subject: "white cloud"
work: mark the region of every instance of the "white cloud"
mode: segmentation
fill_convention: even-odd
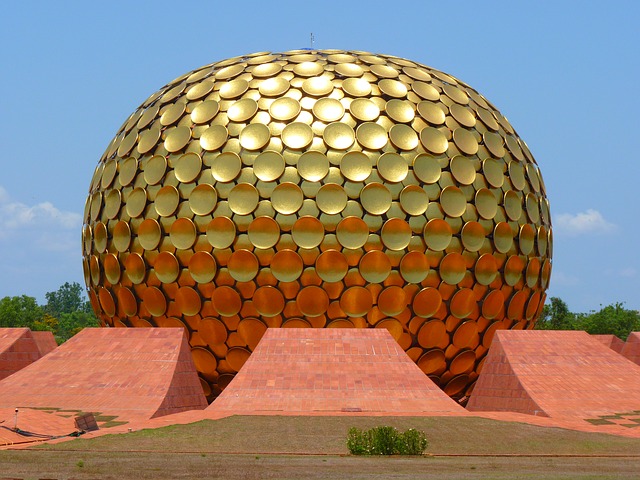
[[[616,225],[606,221],[599,211],[593,209],[589,209],[584,212],[580,212],[576,214],[570,214],[566,213],[555,215],[553,219],[554,232],[563,233],[570,235],[578,235],[588,233],[608,233],[616,229]]]
[[[81,229],[82,216],[78,213],[59,210],[51,202],[43,202],[30,206],[20,202],[12,200],[6,189],[0,186],[0,232],[4,232],[5,237],[11,231],[34,227],[39,227],[39,229],[53,227],[65,229]]]

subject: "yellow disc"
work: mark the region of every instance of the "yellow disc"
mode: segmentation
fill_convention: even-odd
[[[323,138],[326,144],[330,147],[339,150],[345,150],[352,146],[355,140],[355,134],[352,128],[347,124],[340,122],[332,122],[324,129]]]
[[[349,267],[345,256],[339,251],[330,249],[325,251],[318,256],[315,264],[316,272],[321,279],[326,282],[337,282],[342,280],[347,273]]]
[[[180,195],[177,189],[173,185],[168,185],[161,188],[156,195],[155,204],[155,209],[158,215],[165,217],[173,215],[179,205],[180,199]]]
[[[366,122],[374,121],[379,117],[380,113],[380,109],[375,103],[368,99],[364,98],[358,98],[353,100],[349,106],[349,110],[352,116],[361,121]]]
[[[286,182],[277,186],[273,191],[271,195],[271,202],[274,209],[278,212],[286,215],[296,213],[302,206],[304,196],[302,191],[298,185],[290,182]]]
[[[484,243],[485,235],[484,227],[480,223],[473,221],[469,221],[463,227],[461,233],[462,242],[466,250],[473,252],[480,250]]]
[[[285,306],[285,300],[280,290],[272,286],[262,286],[255,290],[253,297],[253,305],[261,316],[272,317],[281,313]]]
[[[117,153],[119,157],[124,158],[131,150],[137,141],[138,139],[138,133],[135,129],[129,133],[125,138],[123,138],[118,148]]]
[[[476,192],[475,197],[475,205],[479,215],[483,218],[491,220],[495,217],[497,212],[498,202],[494,194],[490,190],[485,188],[481,188]]]
[[[426,210],[429,203],[429,199],[427,194],[424,189],[417,185],[408,185],[400,192],[400,205],[405,212],[411,215],[422,215]]]
[[[303,216],[296,221],[293,226],[291,231],[293,240],[299,247],[310,249],[319,246],[324,237],[324,227],[321,222],[317,218],[309,216]]]
[[[534,257],[530,259],[526,269],[526,283],[529,288],[534,288],[538,282],[540,274],[541,266],[539,259]]]
[[[138,160],[134,157],[129,157],[120,163],[120,168],[118,180],[120,185],[124,187],[129,185],[135,178],[138,172]]]
[[[258,273],[259,265],[258,260],[252,252],[244,249],[234,251],[229,258],[227,267],[232,278],[240,282],[247,282],[253,280]]]
[[[520,257],[516,255],[511,255],[508,259],[504,266],[504,278],[507,285],[512,286],[516,285],[520,281],[525,264],[524,260]]]
[[[294,149],[302,149],[308,146],[313,139],[313,132],[310,126],[301,122],[292,122],[294,123],[287,124],[282,131],[281,136],[282,142],[288,147]]]
[[[380,250],[373,250],[366,253],[361,259],[359,265],[359,269],[360,273],[365,280],[370,283],[382,283],[389,275],[391,271],[391,263],[388,256]]]
[[[278,179],[284,173],[285,167],[285,161],[280,153],[272,151],[266,151],[257,156],[253,165],[253,171],[258,179],[266,182],[270,182]]]
[[[540,211],[537,196],[533,193],[528,193],[526,197],[526,208],[527,214],[531,222],[536,223],[540,222]],[[119,197],[117,200],[118,208],[119,210]],[[108,204],[108,198],[107,200],[107,206]],[[116,210],[116,208],[113,209]]]
[[[176,305],[182,314],[189,316],[197,315],[201,308],[202,301],[197,291],[191,287],[183,286],[185,287],[180,287],[176,293],[176,297],[175,301]]]
[[[493,235],[494,245],[497,251],[501,253],[507,253],[511,248],[513,244],[513,233],[511,228],[509,224],[505,222],[501,222],[495,225]]]
[[[373,299],[370,292],[366,288],[359,286],[352,286],[346,290],[340,298],[339,304],[342,310],[350,317],[360,317],[366,314],[370,310],[373,305]]]
[[[137,149],[139,153],[144,154],[152,150],[157,144],[161,136],[161,132],[159,128],[155,127],[141,133],[138,142]]]
[[[242,147],[248,150],[258,150],[267,145],[271,137],[269,128],[265,125],[258,123],[247,125],[240,133],[239,140]]]
[[[429,151],[435,154],[441,154],[446,152],[448,148],[448,141],[445,135],[440,131],[432,127],[424,127],[420,132],[420,140],[424,147]]]
[[[230,99],[239,97],[243,94],[248,90],[248,81],[241,79],[237,79],[229,82],[224,83],[220,89],[219,92],[220,97],[224,99]]]
[[[227,316],[229,317],[237,314],[240,310],[242,306],[242,300],[238,292],[229,286],[222,286],[215,288],[211,297],[213,305],[217,311],[222,316]]]
[[[302,90],[309,95],[314,96],[324,96],[328,95],[332,92],[333,88],[332,81],[325,77],[313,77],[309,78],[302,83]]]
[[[261,216],[252,221],[248,229],[249,242],[257,248],[266,249],[273,247],[278,241],[280,237],[280,228],[277,222],[273,218],[265,216]]]
[[[346,78],[342,83],[342,87],[345,93],[353,97],[363,97],[367,96],[371,93],[372,89],[371,84],[366,80],[362,78]]]
[[[534,247],[536,234],[534,229],[528,224],[526,224],[521,226],[518,239],[519,248],[523,255],[528,255],[532,252]]]
[[[240,173],[242,165],[242,161],[239,155],[233,152],[224,152],[214,158],[211,167],[211,173],[215,180],[221,182],[232,182]]]
[[[249,348],[254,351],[267,329],[266,325],[258,319],[250,317],[249,318],[245,318],[238,324],[237,331]]]
[[[197,234],[196,228],[193,222],[187,218],[179,218],[173,222],[170,229],[170,238],[171,242],[177,249],[181,249],[183,250],[191,248],[195,242]]]
[[[258,88],[260,94],[268,97],[279,96],[287,92],[290,87],[290,83],[285,78],[279,77],[275,77],[273,78],[269,78],[261,82]]]
[[[169,126],[173,124],[182,117],[185,111],[186,104],[182,102],[179,102],[172,105],[163,112],[160,119],[160,124],[164,126]]]
[[[419,359],[417,363],[418,367],[427,375],[439,375],[445,371],[446,367],[446,360],[444,352],[439,349],[433,349],[424,353]]]
[[[464,91],[450,84],[445,84],[443,87],[443,91],[446,95],[457,103],[464,105],[469,102],[469,98]]]
[[[116,311],[115,303],[111,294],[105,287],[100,287],[99,291],[98,296],[102,309],[107,316],[112,317],[115,315]]]
[[[420,346],[424,348],[429,349],[438,346],[447,335],[445,323],[439,320],[432,320],[424,323],[419,330],[417,339]]]
[[[518,190],[523,190],[526,185],[526,181],[525,177],[524,168],[522,164],[515,161],[510,162],[508,167],[509,173],[509,177],[514,187]]]
[[[212,125],[205,130],[201,135],[199,140],[202,148],[207,151],[214,151],[219,149],[227,142],[228,136],[228,132],[226,127],[222,125]]]
[[[126,200],[125,205],[127,213],[131,218],[135,218],[140,216],[144,211],[147,201],[147,191],[143,188],[134,188],[129,195]]]
[[[190,152],[180,156],[174,165],[174,171],[177,179],[183,183],[189,183],[194,181],[200,174],[202,167],[202,161],[200,155],[194,152]]]
[[[202,184],[194,188],[189,196],[189,206],[192,212],[197,215],[207,215],[213,211],[217,202],[217,193],[214,187],[208,184]]]
[[[146,250],[153,250],[157,248],[162,238],[162,231],[159,223],[154,219],[148,218],[142,221],[138,229],[138,240],[141,246]]]
[[[215,276],[217,269],[216,263],[214,257],[209,253],[204,251],[200,251],[195,253],[189,260],[188,267],[192,278],[197,282],[201,284],[205,284],[211,282]]]
[[[129,247],[131,240],[131,233],[130,228],[128,223],[124,221],[119,221],[115,226],[113,232],[113,244],[118,252],[125,252]]]
[[[302,273],[304,265],[301,257],[294,251],[286,249],[277,252],[273,257],[271,263],[271,272],[275,278],[281,282],[292,282],[298,279]]]
[[[340,163],[340,169],[342,174],[349,180],[356,182],[361,182],[367,179],[371,173],[372,169],[371,159],[361,152],[351,151],[344,155]]]
[[[236,122],[246,122],[254,116],[258,110],[258,103],[254,100],[250,98],[244,98],[237,101],[231,105],[227,111],[227,115],[230,120]]]
[[[327,158],[323,153],[315,151],[309,151],[302,154],[298,160],[298,172],[303,179],[312,182],[317,182],[323,179],[329,173],[329,162]]]
[[[235,225],[232,220],[226,217],[217,217],[210,221],[207,227],[207,238],[211,246],[215,248],[224,249],[230,247],[236,239],[236,230]]]
[[[385,246],[391,250],[395,250],[397,251],[405,249],[410,243],[412,235],[412,231],[410,226],[405,220],[398,218],[391,218],[384,223],[381,230],[381,239]]]
[[[422,82],[418,81],[414,81],[411,85],[413,91],[420,97],[426,100],[437,101],[440,99],[440,95],[438,91],[432,85]]]
[[[377,169],[379,174],[386,180],[390,182],[400,182],[404,180],[408,173],[408,166],[407,162],[403,157],[396,153],[392,153],[385,153],[380,156],[377,163]]]
[[[522,320],[524,317],[524,311],[526,302],[528,299],[528,293],[521,290],[516,292],[510,300],[507,309],[507,318],[513,320]]]
[[[119,261],[117,256],[113,254],[107,254],[104,259],[104,272],[108,282],[114,285],[118,283],[120,279],[121,273],[121,269]]]
[[[143,259],[139,254],[135,253],[130,253],[127,257],[124,264],[125,266],[125,271],[130,281],[134,284],[140,284],[144,281],[146,274],[146,267],[145,263]]]
[[[336,214],[343,211],[347,204],[348,198],[347,194],[342,186],[332,183],[328,183],[321,187],[316,195],[316,204],[321,211],[327,214]]]
[[[191,350],[191,355],[196,371],[200,373],[205,379],[212,380],[217,377],[216,366],[217,368],[217,360],[213,354],[205,348],[201,347],[193,347]],[[177,325],[182,323],[177,319]],[[177,326],[176,324],[172,324],[169,326]]]
[[[375,123],[365,122],[360,125],[356,130],[356,140],[364,147],[373,150],[380,150],[388,143],[388,134],[384,127]]]
[[[232,212],[239,215],[247,215],[253,212],[257,207],[259,200],[259,194],[257,190],[253,185],[246,183],[240,183],[231,189],[228,198],[228,205]]]
[[[451,241],[453,232],[449,223],[441,219],[432,219],[425,225],[423,235],[428,248],[435,251],[441,251],[447,248]]]
[[[450,106],[450,112],[454,119],[464,127],[473,128],[476,124],[476,120],[472,110],[469,108],[458,104],[454,104]]]
[[[501,290],[492,290],[484,299],[482,303],[482,316],[490,320],[496,318],[501,312],[505,306],[505,300],[504,295]],[[483,338],[483,345],[485,340],[487,337],[488,329]]]
[[[326,292],[321,288],[317,286],[306,286],[300,290],[296,298],[296,303],[301,313],[307,317],[316,317],[324,314],[329,306],[329,299]]]
[[[501,188],[504,182],[503,163],[500,161],[492,158],[488,158],[483,161],[482,167],[484,176],[488,183],[495,188]]]
[[[201,320],[198,328],[198,332],[204,341],[210,346],[223,344],[227,338],[227,330],[223,322],[218,319],[211,317],[206,317]]]
[[[161,316],[165,314],[167,306],[167,302],[165,297],[161,290],[156,287],[147,287],[144,291],[142,295],[143,304],[152,316]]]
[[[522,199],[519,194],[512,190],[510,190],[505,193],[504,198],[504,203],[505,211],[510,220],[518,221],[522,215]]]
[[[201,98],[205,96],[211,92],[215,86],[215,82],[208,80],[204,80],[197,83],[191,87],[188,91],[186,95],[187,100],[196,100]]]
[[[464,258],[460,253],[453,252],[446,255],[442,260],[439,267],[439,274],[443,281],[450,285],[456,285],[461,282],[465,275],[466,271],[466,263]]]
[[[313,105],[312,110],[315,117],[321,121],[326,122],[332,122],[340,120],[344,115],[345,109],[341,102],[332,98],[321,98]]]
[[[166,252],[160,252],[156,258],[153,265],[156,276],[161,282],[167,284],[175,282],[180,272],[180,267],[176,258],[172,253],[164,251]]]
[[[406,125],[399,124],[392,127],[389,132],[389,137],[393,145],[394,145],[401,150],[414,150],[419,144],[418,136],[414,129]]]
[[[296,99],[289,97],[283,97],[274,101],[269,108],[269,113],[274,120],[282,121],[285,122],[293,119],[298,116],[301,110],[300,103]]]
[[[415,117],[415,113],[414,108],[411,102],[396,99],[392,99],[387,102],[385,106],[385,110],[389,117],[396,122],[401,123],[408,123],[412,121]]]
[[[485,145],[489,151],[494,157],[499,158],[503,158],[506,152],[504,147],[504,143],[503,139],[499,134],[491,132],[485,132],[483,135],[483,141]]]
[[[382,313],[388,316],[394,316],[399,314],[404,311],[407,305],[407,299],[404,290],[399,286],[390,286],[381,291],[377,300],[378,307]],[[402,333],[402,327],[399,332]]]
[[[138,303],[135,296],[128,288],[122,286],[118,289],[117,296],[118,306],[122,309],[123,313],[128,316],[136,316],[138,308]]]
[[[458,155],[457,155],[451,159],[450,166],[451,172],[454,178],[462,185],[472,185],[476,178],[476,172],[472,161],[468,158]]]
[[[428,276],[430,268],[427,257],[421,252],[415,250],[404,255],[400,263],[400,272],[405,281],[412,283],[420,283]]]
[[[120,190],[113,189],[108,192],[105,198],[104,213],[108,219],[114,219],[118,214],[120,210],[121,204],[121,195]]]
[[[378,86],[383,94],[396,98],[401,98],[406,96],[408,92],[407,88],[405,84],[399,81],[390,79],[383,79],[378,82]]]
[[[167,151],[172,153],[177,152],[184,148],[191,139],[191,131],[189,127],[185,126],[178,126],[168,131],[164,142],[164,146]]]
[[[473,290],[466,288],[462,288],[455,293],[451,299],[450,304],[450,313],[457,318],[462,319],[467,318],[473,311],[476,306],[475,294]]]
[[[417,178],[428,184],[436,183],[440,179],[441,173],[441,167],[437,159],[430,155],[424,154],[419,154],[414,158],[413,165],[413,170]]]
[[[167,164],[166,158],[161,155],[155,155],[149,159],[144,166],[144,178],[145,182],[149,185],[155,185],[159,183],[163,178],[166,172]]]
[[[446,115],[442,108],[440,108],[440,104],[429,101],[423,101],[418,104],[417,109],[420,116],[429,123],[433,125],[441,125],[445,123]]]
[[[361,202],[364,209],[369,213],[373,215],[381,215],[388,211],[391,206],[392,200],[392,196],[390,191],[382,183],[373,182],[366,185],[361,192]]]
[[[206,100],[195,107],[191,113],[191,120],[196,124],[202,124],[208,122],[216,116],[219,111],[219,105],[217,101],[213,100]]]
[[[460,217],[465,213],[467,205],[464,193],[460,188],[450,185],[443,189],[440,195],[440,203],[445,213],[451,217]]]

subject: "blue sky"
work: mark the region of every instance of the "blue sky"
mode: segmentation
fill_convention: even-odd
[[[44,294],[71,280],[83,284],[80,241],[82,214],[91,176],[100,156],[123,121],[147,97],[173,78],[203,65],[237,55],[261,51],[283,51],[310,46],[310,32],[315,35],[315,47],[359,50],[397,55],[443,70],[470,84],[497,106],[528,144],[541,168],[551,206],[555,241],[550,296],[560,296],[573,311],[588,311],[619,300],[631,308],[640,309],[639,145],[640,3],[630,1],[444,2],[421,1],[389,2],[328,1],[318,2],[271,1],[219,2],[114,1],[106,2],[12,2],[4,4],[0,26],[0,296],[28,294],[44,302]]]

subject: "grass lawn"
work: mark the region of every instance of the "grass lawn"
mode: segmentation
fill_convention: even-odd
[[[586,433],[477,418],[445,417],[314,417],[240,416],[222,419],[90,439],[79,439],[55,445],[44,445],[26,450],[0,451],[0,478],[138,478],[252,478],[297,479],[350,478],[357,479],[420,478],[431,479],[523,478],[538,479],[569,478],[575,479],[638,478],[640,474],[640,440],[602,434]],[[349,427],[369,428],[381,425],[392,425],[403,431],[410,427],[425,431],[430,443],[425,457],[356,457],[347,455],[345,440]]]

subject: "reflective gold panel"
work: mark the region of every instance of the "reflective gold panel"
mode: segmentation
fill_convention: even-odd
[[[150,96],[113,136],[91,179],[82,230],[83,265],[90,299],[104,325],[180,327],[188,334],[194,362],[206,395],[212,401],[242,367],[268,328],[386,328],[421,369],[453,397],[463,400],[473,386],[497,328],[531,328],[541,310],[552,269],[552,233],[548,201],[538,165],[505,117],[487,100],[463,82],[425,65],[396,57],[356,51],[299,50],[281,53],[263,52],[217,62],[187,74]]]

